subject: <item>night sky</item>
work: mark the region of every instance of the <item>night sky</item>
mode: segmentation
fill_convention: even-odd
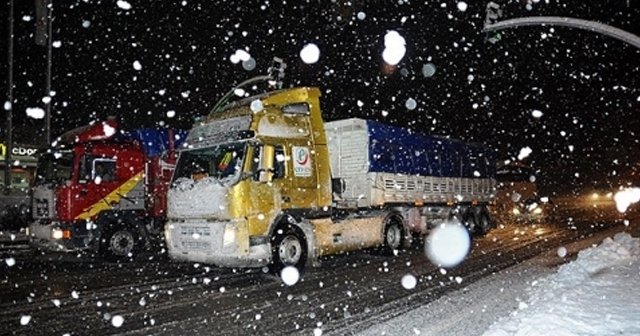
[[[459,11],[456,1],[224,1],[128,1],[132,9],[124,10],[114,1],[54,1],[54,22],[52,135],[114,115],[127,127],[166,125],[188,129],[195,117],[205,115],[225,92],[243,80],[265,73],[274,55],[283,58],[288,65],[285,86],[319,86],[323,92],[323,108],[325,120],[360,117],[411,128],[424,133],[446,135],[495,147],[501,158],[514,158],[524,146],[534,150],[527,160],[540,171],[541,189],[560,190],[575,187],[625,183],[640,159],[640,50],[610,37],[566,27],[522,27],[503,31],[499,42],[492,45],[482,31],[486,2],[469,2],[466,11]],[[46,48],[34,44],[35,17],[33,0],[15,0],[14,113],[15,142],[42,145],[44,121],[26,117],[26,108],[44,107]],[[564,16],[593,20],[620,28],[640,36],[640,1],[519,1],[495,1],[503,7],[504,19],[531,16]],[[407,53],[396,67],[386,66],[381,56],[386,31],[397,30],[406,40]],[[7,91],[7,0],[1,6],[2,65],[1,72],[3,93]],[[238,48],[248,51],[258,64],[251,72],[229,60]],[[321,51],[318,63],[305,65],[298,53],[308,43],[315,43]],[[428,62],[436,66],[436,74],[427,78],[421,68]],[[408,110],[404,103],[411,97],[418,103],[414,110]],[[4,116],[0,121],[3,140],[6,122]],[[533,110],[542,111],[542,118],[532,117]],[[133,69],[136,61],[142,65],[140,70]],[[168,111],[175,111],[175,117],[167,117]]]

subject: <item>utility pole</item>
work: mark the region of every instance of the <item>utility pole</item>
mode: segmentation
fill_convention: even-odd
[[[45,126],[46,130],[45,141],[46,146],[45,148],[49,146],[51,142],[51,106],[52,102],[51,91],[51,79],[52,75],[51,71],[52,65],[52,34],[53,6],[51,0],[47,0],[47,8],[48,12],[47,19],[48,23],[47,56],[47,62],[46,85],[46,93],[45,97],[49,97],[48,98],[45,104]]]
[[[13,92],[13,52],[14,46],[13,42],[14,38],[14,0],[9,0],[8,22],[9,22],[8,32],[9,36],[8,41],[8,76],[7,101],[4,107],[7,112],[6,143],[5,161],[4,182],[4,193],[9,194],[11,187],[11,155],[13,147],[12,130]]]
[[[35,0],[36,12],[36,23],[35,44],[47,47],[46,82],[45,95],[46,99],[45,104],[45,133],[44,146],[49,147],[51,136],[50,132],[51,108],[52,99],[51,94],[51,86],[52,50],[52,35],[53,7],[52,0]]]

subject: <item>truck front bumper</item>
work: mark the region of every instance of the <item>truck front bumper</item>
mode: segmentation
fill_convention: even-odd
[[[90,231],[86,228],[86,225],[55,222],[38,221],[30,223],[27,230],[30,246],[40,249],[51,251],[71,252],[76,251],[87,250],[92,248],[91,241],[93,240],[93,236]]]
[[[271,260],[271,247],[267,239],[251,239],[242,231],[242,226],[235,222],[183,221],[169,221],[165,228],[165,237],[169,257],[177,261],[198,262],[224,267],[259,267],[266,266]],[[249,239],[254,243],[250,244]]]

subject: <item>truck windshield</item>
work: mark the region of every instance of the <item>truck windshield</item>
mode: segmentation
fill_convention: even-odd
[[[36,170],[35,184],[38,185],[50,183],[54,183],[56,184],[71,180],[73,171],[73,153],[69,151],[64,152],[46,153],[40,157]]]
[[[243,142],[226,144],[191,150],[181,151],[174,176],[174,182],[180,182],[180,180],[189,179],[197,182],[202,179],[217,179],[221,184],[230,185],[237,181],[242,169],[242,164],[246,148],[246,142]]]

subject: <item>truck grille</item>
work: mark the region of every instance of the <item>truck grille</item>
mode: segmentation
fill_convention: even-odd
[[[216,222],[191,221],[191,222],[173,224],[174,228],[172,230],[172,243],[173,247],[186,251],[206,251],[210,252],[220,250],[222,243],[223,234],[225,226],[224,223]]]
[[[34,213],[37,218],[48,218],[50,214],[49,207],[49,201],[46,199],[35,199],[34,202],[35,211]]]
[[[184,250],[195,251],[207,251],[211,250],[211,244],[210,242],[200,241],[183,241],[181,242],[181,246]]]

